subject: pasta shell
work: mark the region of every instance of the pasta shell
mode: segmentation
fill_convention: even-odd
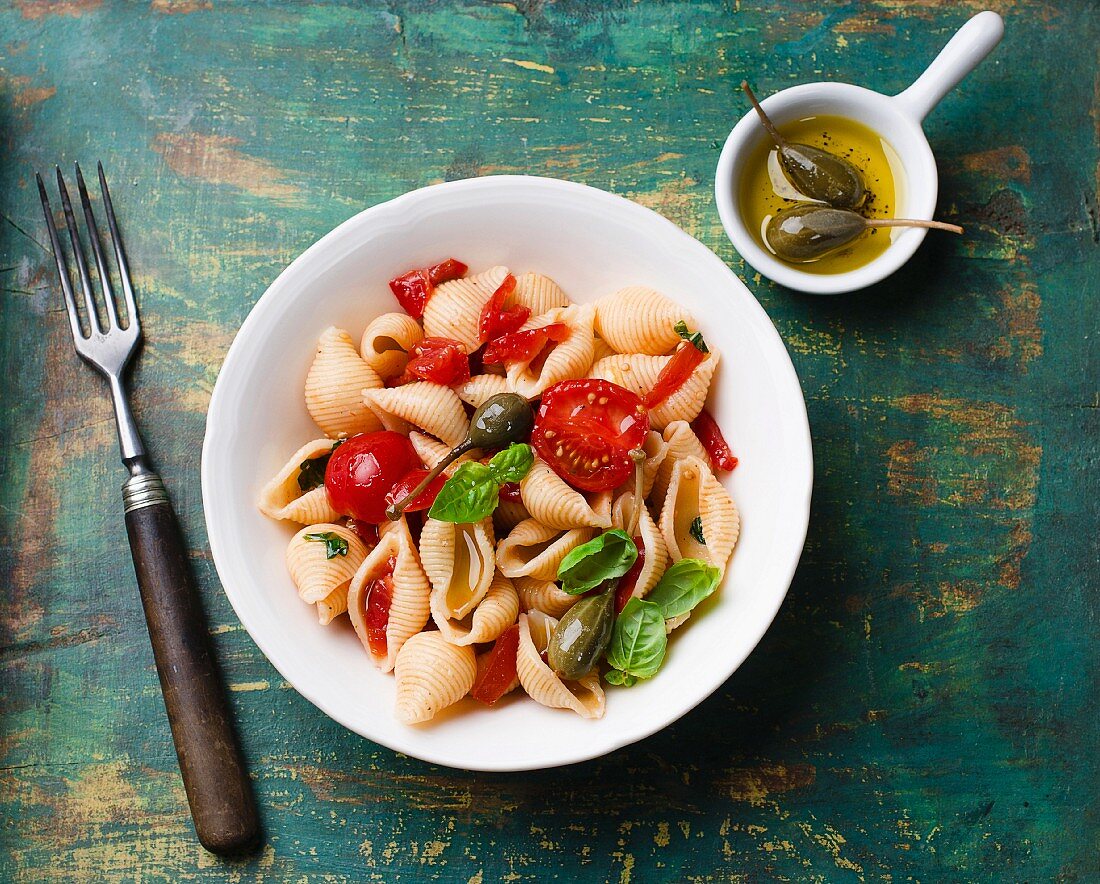
[[[519,304],[529,308],[532,316],[537,316],[555,308],[570,306],[570,299],[555,281],[544,275],[529,272],[517,276],[515,291],[510,299],[511,303]]]
[[[408,432],[411,425],[436,437],[451,447],[455,447],[465,439],[469,424],[462,402],[451,388],[426,381],[422,381],[386,389],[364,389],[361,396],[367,407],[375,414],[386,429],[401,432]]]
[[[471,613],[486,595],[492,582],[496,566],[492,520],[487,518],[478,523],[458,524],[426,518],[420,539],[420,553],[424,568],[432,585],[431,601],[433,614],[438,618],[461,620]]]
[[[321,523],[303,527],[291,540],[285,553],[288,569],[302,600],[310,604],[324,600],[342,585],[346,586],[350,582],[367,555],[366,547],[355,533],[340,525],[332,523]],[[327,558],[327,544],[320,540],[307,540],[306,535],[321,534],[332,533],[348,543],[346,554]]]
[[[583,495],[569,486],[540,458],[536,457],[532,468],[520,483],[521,500],[534,519],[549,527],[563,529],[589,526],[601,528],[611,527],[608,513],[597,513]]]
[[[659,467],[649,496],[659,508],[664,502],[673,467],[677,461],[689,457],[695,457],[706,463],[708,458],[705,448],[686,421],[673,421],[666,426],[663,433],[663,438],[667,444],[665,456]]]
[[[468,645],[493,641],[505,630],[514,623],[519,612],[519,598],[511,581],[498,571],[494,575],[488,591],[471,614],[459,619],[450,618],[444,610],[440,610],[436,604],[439,597],[433,593],[432,600],[432,616],[440,632],[448,642],[458,645]]]
[[[476,351],[481,345],[478,328],[480,315],[484,306],[509,273],[508,267],[495,266],[481,273],[442,283],[436,287],[426,306],[423,319],[426,336],[446,337],[460,341],[469,353]]]
[[[577,681],[564,681],[558,678],[541,657],[557,624],[557,620],[541,612],[519,615],[520,637],[517,658],[517,674],[524,689],[536,702],[548,707],[570,709],[585,718],[594,719],[602,718],[605,710],[605,698],[597,667]]]
[[[712,350],[709,356],[695,370],[685,383],[665,400],[649,411],[650,424],[654,429],[662,430],[671,422],[681,420],[689,422],[695,418],[703,408],[721,354],[716,350]],[[640,354],[628,354],[606,357],[593,364],[589,372],[590,377],[603,378],[624,387],[641,396],[653,387],[662,368],[671,360],[672,356],[656,356]]]
[[[668,560],[667,546],[661,533],[643,501],[635,537],[640,537],[642,541],[643,564],[632,594],[637,597],[645,597],[656,584],[664,573]],[[632,492],[625,492],[616,499],[612,513],[613,527],[628,530],[634,503],[634,496]]]
[[[552,617],[560,618],[581,598],[564,592],[555,582],[531,577],[518,577],[513,581],[519,597],[520,608],[525,612],[540,611]]]
[[[547,526],[535,519],[529,519],[517,525],[500,543],[497,548],[498,567],[506,576],[514,578],[529,577],[552,581],[557,579],[557,570],[562,560],[571,550],[593,538],[597,532],[594,528],[575,528],[564,531]]]
[[[501,499],[493,513],[493,522],[497,536],[503,536],[508,534],[520,523],[531,517],[522,502]]]
[[[330,437],[370,432],[381,428],[380,421],[363,402],[362,390],[382,388],[383,383],[380,377],[360,356],[353,341],[346,331],[331,326],[320,337],[315,358],[307,375],[305,387],[305,398],[307,409],[317,426]]]
[[[523,327],[524,331],[561,322],[570,329],[569,337],[561,342],[548,342],[541,352],[531,360],[510,364],[507,369],[508,382],[512,390],[529,399],[536,397],[552,385],[566,379],[580,377],[592,363],[593,347],[592,325],[595,309],[590,305],[574,305],[566,308],[556,308],[531,319]]]
[[[363,336],[360,349],[363,360],[383,379],[395,377],[404,372],[408,359],[408,351],[423,338],[423,331],[415,318],[400,312],[390,312],[377,317],[369,324]]]
[[[393,670],[398,652],[410,638],[420,632],[427,623],[430,613],[430,585],[422,567],[406,521],[403,517],[398,522],[390,522],[380,527],[380,542],[364,560],[352,580],[348,596],[348,610],[354,628],[368,654],[380,671],[387,672]],[[386,630],[386,655],[375,654],[369,642],[366,618],[370,582],[386,571],[391,557],[394,561],[391,602]]]
[[[616,355],[617,351],[605,340],[597,336],[594,338],[593,353],[593,363],[594,363],[606,357]]]
[[[688,457],[675,462],[660,516],[659,525],[672,561],[678,561],[683,558],[694,558],[710,562],[723,573],[739,535],[740,521],[738,510],[726,490],[713,475],[706,462],[696,457]],[[700,519],[704,543],[699,543],[691,534],[690,527],[695,518]]]
[[[429,435],[414,430],[409,433],[410,441],[419,458],[427,469],[431,469],[452,451],[451,447]],[[477,458],[480,454],[480,449],[471,449],[470,451],[462,455],[443,471],[449,475],[460,464]]]
[[[456,386],[455,391],[462,401],[472,406],[476,409],[491,397],[500,393],[510,392],[510,385],[505,377],[494,374],[479,374]]]
[[[694,319],[688,311],[659,292],[643,286],[629,286],[596,301],[595,329],[618,353],[635,353],[658,355],[669,353],[681,340],[674,327],[682,319],[692,330],[697,327]]]
[[[461,647],[447,641],[439,632],[429,631],[420,633],[410,638],[397,654],[395,670],[396,693],[395,717],[404,724],[416,724],[430,720],[441,710],[459,701],[469,692],[475,681],[477,669],[474,649],[468,646]]]
[[[349,590],[349,584],[343,583],[338,586],[324,599],[316,603],[317,612],[320,625],[328,625],[338,616],[347,611],[347,602]]]
[[[319,439],[308,443],[296,451],[270,482],[266,484],[259,495],[258,506],[262,513],[272,518],[307,524],[336,521],[341,515],[332,506],[323,485],[303,493],[298,482],[302,464],[307,461],[331,453],[334,444],[331,439]]]

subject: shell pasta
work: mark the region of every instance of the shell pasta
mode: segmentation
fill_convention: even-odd
[[[304,404],[317,429],[257,482],[260,512],[287,526],[286,566],[300,599],[314,608],[320,629],[346,616],[371,665],[394,676],[394,715],[403,724],[422,727],[442,713],[525,701],[587,719],[601,719],[615,690],[654,676],[673,648],[666,638],[726,577],[741,528],[740,512],[713,465],[737,463],[705,407],[721,356],[707,345],[694,317],[667,295],[637,283],[601,293],[568,293],[550,276],[495,266],[475,272],[454,259],[396,276],[389,285],[402,309],[362,318],[362,325],[324,329],[303,382]]]

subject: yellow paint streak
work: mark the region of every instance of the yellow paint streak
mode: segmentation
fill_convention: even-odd
[[[524,69],[529,70],[538,71],[550,74],[557,73],[553,67],[532,61],[507,58],[501,58],[501,62],[509,63]]]
[[[667,847],[670,842],[670,830],[668,822],[658,822],[657,831],[654,837],[655,844],[659,847]]]
[[[235,692],[249,692],[266,690],[270,687],[270,683],[266,680],[260,680],[260,681],[233,683],[229,685],[229,690]]]

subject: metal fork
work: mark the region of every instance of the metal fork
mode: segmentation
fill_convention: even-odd
[[[85,334],[45,185],[39,173],[35,173],[76,352],[107,380],[113,400],[122,460],[131,474],[122,489],[127,532],[163,695],[187,796],[199,841],[210,851],[221,854],[241,853],[258,845],[261,830],[249,779],[243,764],[178,525],[162,480],[151,468],[127,399],[124,373],[141,342],[141,328],[127,260],[101,162],[97,171],[127,317],[123,325],[84,178],[78,164],[75,172],[87,233],[103,294],[102,307],[108,320],[105,328],[99,319],[96,296],[66,185],[60,167],[55,170],[70,246],[80,284],[87,328]]]

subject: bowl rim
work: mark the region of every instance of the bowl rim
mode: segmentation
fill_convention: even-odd
[[[717,691],[738,669],[770,628],[788,592],[800,560],[808,530],[813,483],[813,453],[804,393],[781,336],[762,306],[729,267],[711,249],[656,212],[626,198],[583,184],[543,176],[496,175],[435,184],[416,189],[358,212],[316,241],[285,267],[254,304],[234,338],[220,368],[209,404],[200,465],[203,509],[212,557],[222,588],[240,622],[271,665],[302,696],[337,723],[367,740],[423,761],[456,769],[503,772],[545,769],[577,763],[602,756],[646,738],[675,722]],[[743,289],[746,310],[756,312],[754,329],[763,348],[774,353],[768,364],[778,388],[792,390],[792,421],[799,434],[789,442],[801,453],[802,474],[792,486],[792,504],[798,508],[789,514],[790,559],[782,573],[782,586],[758,632],[746,634],[744,654],[700,675],[701,687],[682,704],[661,712],[637,727],[602,741],[591,741],[595,748],[565,747],[552,759],[535,764],[497,759],[476,764],[456,764],[443,753],[406,747],[348,721],[339,709],[331,708],[313,689],[296,684],[280,664],[279,653],[256,626],[242,598],[231,589],[230,551],[221,547],[221,513],[211,503],[217,498],[212,465],[223,434],[217,419],[228,383],[244,353],[252,331],[276,311],[283,291],[312,276],[312,259],[385,215],[452,192],[479,191],[518,187],[556,191],[563,196],[593,201],[632,215],[635,221],[648,223],[713,265],[728,277],[733,287]]]
[[[714,197],[722,225],[731,243],[748,264],[765,277],[792,290],[821,295],[847,293],[871,286],[887,278],[908,262],[924,240],[928,230],[921,228],[909,228],[873,261],[852,270],[834,274],[812,274],[783,263],[757,244],[741,216],[735,180],[738,165],[759,139],[757,117],[751,107],[737,122],[725,140],[715,171]],[[804,103],[819,101],[836,103],[837,109],[832,113],[857,117],[872,129],[877,129],[872,119],[886,120],[905,129],[906,142],[902,145],[890,138],[890,143],[902,162],[906,178],[907,217],[930,221],[934,217],[938,196],[938,172],[933,151],[918,120],[899,99],[854,84],[819,81],[789,87],[761,99],[761,106],[776,116],[787,116]],[[844,106],[862,108],[863,114],[845,114]],[[920,191],[913,191],[912,182],[918,178],[923,182]]]

